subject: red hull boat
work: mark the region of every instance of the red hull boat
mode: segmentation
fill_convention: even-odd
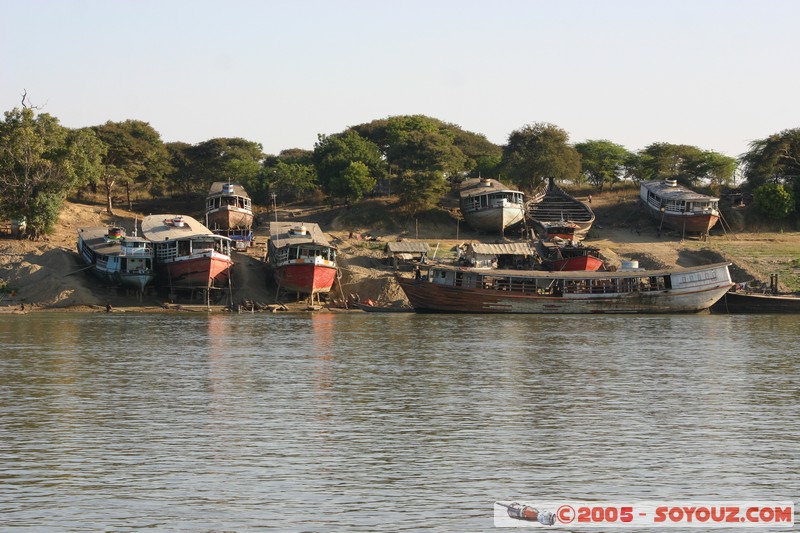
[[[335,260],[336,248],[330,244],[317,224],[300,224],[284,222],[271,222],[270,227],[270,237],[268,249],[269,264],[273,272],[275,281],[279,288],[286,291],[310,295],[313,301],[315,295],[326,294],[330,291],[337,276],[337,268]]]
[[[275,268],[275,280],[278,285],[287,291],[308,294],[325,293],[329,292],[336,277],[337,267],[323,264],[303,263],[290,263]]]
[[[142,231],[145,237],[154,243],[155,253],[155,262],[159,284],[173,288],[206,288],[227,286],[233,262],[231,258],[231,238],[215,234],[192,217],[173,215],[151,215],[142,220]]]

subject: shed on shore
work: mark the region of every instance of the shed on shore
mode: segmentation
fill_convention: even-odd
[[[396,268],[400,268],[403,264],[410,267],[417,263],[425,262],[430,251],[430,247],[427,242],[401,241],[395,241],[391,242],[387,242],[384,248],[386,263]]]
[[[463,258],[464,262],[470,266],[481,268],[502,268],[506,269],[523,268],[533,268],[534,251],[529,243],[518,243],[489,244],[485,243],[471,243],[467,245]]]

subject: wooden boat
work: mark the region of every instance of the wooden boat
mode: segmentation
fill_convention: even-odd
[[[227,287],[233,263],[231,256],[231,239],[214,233],[191,216],[168,214],[146,216],[142,222],[142,234],[154,243],[155,264],[160,284],[174,288],[196,288]]]
[[[497,180],[482,178],[465,180],[461,186],[460,195],[460,210],[466,222],[475,230],[502,234],[506,228],[522,222],[524,218],[524,196],[522,192],[509,188]]]
[[[215,233],[223,235],[236,241],[244,243],[248,246],[252,240],[252,226],[254,217],[250,197],[241,185],[224,182],[213,182],[206,198],[206,210],[205,214],[206,226]]]
[[[313,301],[314,296],[329,293],[337,276],[336,249],[328,240],[317,224],[302,224],[287,222],[271,222],[268,249],[269,264],[278,287],[287,291],[310,295]]]
[[[537,234],[540,239],[547,241],[554,239],[561,239],[567,241],[574,241],[579,240],[575,237],[576,232],[580,232],[580,227],[577,223],[562,220],[558,221],[548,221],[544,222],[540,221],[537,225]]]
[[[578,272],[555,272],[504,270],[489,270],[443,266],[433,266],[418,280],[396,274],[396,278],[416,312],[565,314],[608,313],[692,313],[708,309],[733,286],[728,268],[729,262],[690,268],[652,271]]]
[[[712,312],[716,313],[745,314],[800,314],[800,293],[779,293],[778,288],[778,274],[771,274],[769,287],[765,285],[756,289],[751,287],[751,282],[736,285],[712,306]]]
[[[140,292],[155,279],[153,246],[151,242],[146,239],[135,236],[127,236],[124,229],[118,227],[82,228],[77,231],[77,243],[78,253],[86,264],[91,266],[91,272],[102,280],[109,284],[130,287]]]
[[[541,239],[536,244],[536,249],[543,267],[549,271],[595,271],[604,269],[605,265],[600,256],[600,249],[595,247],[560,239],[552,239],[548,241]]]
[[[554,178],[550,178],[546,187],[532,198],[527,204],[527,213],[535,229],[540,235],[549,232],[549,226],[565,227],[566,223],[574,224],[572,240],[578,241],[583,239],[593,224],[595,216],[591,208],[585,203],[575,198],[555,184]]]
[[[724,295],[711,307],[712,313],[727,314],[800,314],[800,296],[796,294],[779,294],[761,293],[731,290]]]
[[[353,306],[366,312],[375,313],[403,313],[412,312],[415,310],[410,307],[393,306],[389,306],[371,305],[364,303],[354,303]]]
[[[642,182],[640,188],[640,199],[649,213],[659,223],[659,230],[666,227],[685,233],[694,233],[707,234],[716,224],[720,216],[718,205],[719,199],[698,193],[678,184],[676,180],[654,180]]]

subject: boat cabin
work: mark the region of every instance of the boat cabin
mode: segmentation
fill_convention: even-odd
[[[478,268],[522,269],[532,268],[533,264],[534,251],[528,243],[505,243],[499,244],[471,243],[466,246],[461,260],[462,264]]]
[[[673,178],[661,181],[652,181],[642,183],[640,194],[642,201],[653,209],[669,213],[688,214],[715,214],[718,210],[719,199],[698,193],[680,185]]]
[[[227,207],[233,207],[245,210],[252,210],[251,199],[242,186],[235,184],[220,182],[216,182],[212,185],[206,200],[206,211],[210,211]]]
[[[437,268],[433,266],[422,279],[435,284],[468,289],[479,289],[505,291],[535,295],[559,297],[568,295],[611,294],[658,291],[668,290],[672,288],[672,280],[669,273],[661,272],[645,272],[613,273],[594,275],[577,274],[573,276],[565,276],[563,272],[558,276],[548,276],[546,272],[522,274],[511,271],[481,271],[470,269]]]

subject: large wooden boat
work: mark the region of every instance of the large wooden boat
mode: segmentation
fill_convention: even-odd
[[[417,280],[396,274],[396,278],[416,312],[561,314],[610,313],[692,313],[708,309],[733,286],[728,268],[729,262],[676,270],[595,272],[553,272],[506,270],[488,270],[442,266],[431,266],[426,275]]]
[[[800,293],[780,293],[778,287],[778,274],[771,274],[769,285],[753,282],[738,284],[728,292],[712,306],[712,312],[723,314],[727,313],[734,314],[800,314]]]
[[[649,213],[659,224],[659,230],[666,227],[685,233],[694,233],[707,234],[719,220],[720,214],[718,206],[719,199],[698,193],[678,184],[676,180],[654,180],[642,182],[640,188],[640,198]]]
[[[254,218],[251,200],[243,186],[226,182],[213,182],[206,198],[205,222],[207,227],[215,233],[231,238],[239,247],[246,248],[252,243],[252,227]]]
[[[310,223],[271,222],[268,249],[268,259],[275,281],[279,288],[291,292],[310,295],[313,301],[314,296],[329,293],[337,276],[336,249],[328,240],[317,224]]]
[[[155,264],[160,284],[174,288],[207,288],[227,286],[233,263],[231,256],[231,239],[215,234],[191,216],[168,214],[146,216],[142,222],[142,234],[154,243]]]
[[[566,227],[570,224],[575,226],[573,230],[574,235],[572,239],[578,241],[583,239],[593,224],[595,216],[591,208],[585,203],[575,198],[558,186],[553,178],[550,178],[546,187],[533,196],[527,204],[527,213],[537,233],[542,234],[550,232],[550,226]]]
[[[605,264],[600,256],[600,249],[596,247],[557,239],[547,241],[540,239],[535,246],[542,265],[547,271],[596,271],[604,268]]]
[[[523,192],[509,188],[497,180],[483,178],[467,179],[462,185],[460,192],[460,209],[465,221],[474,229],[478,231],[502,234],[507,227],[523,222],[525,213]]]
[[[115,227],[101,227],[97,228],[80,228],[77,233],[77,244],[78,252],[84,262],[91,267],[91,272],[99,278],[109,284],[130,287],[142,292],[155,279],[155,274],[153,262],[154,257],[152,243],[146,239],[135,236],[127,236],[123,228]]]
[[[800,314],[800,295],[794,294],[773,294],[731,290],[724,295],[711,307],[712,313],[727,314]]]

